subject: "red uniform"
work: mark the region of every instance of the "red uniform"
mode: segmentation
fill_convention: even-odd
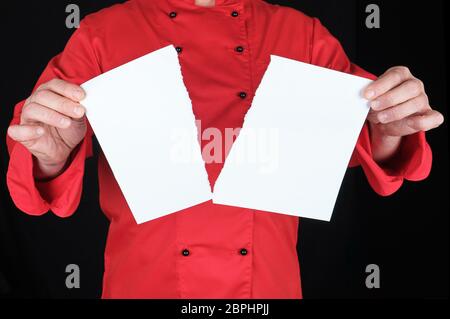
[[[203,130],[212,127],[221,129],[240,127],[269,62],[270,54],[277,55],[369,78],[375,78],[349,61],[340,44],[318,21],[290,8],[269,4],[259,0],[216,0],[215,7],[198,7],[193,0],[134,0],[102,10],[85,18],[61,54],[52,59],[39,80],[38,85],[57,77],[74,83],[80,84],[102,73],[170,44],[180,48],[179,57],[186,86],[192,99],[195,116],[201,121]],[[215,205],[210,202],[140,225],[136,224],[104,156],[100,154],[98,166],[99,174],[101,208],[111,222],[105,254],[105,267],[103,291],[103,298],[302,298],[300,273],[296,247],[299,218],[289,216],[258,212],[254,210]],[[34,182],[32,155],[20,144],[7,139],[11,157],[7,178],[8,188],[17,207],[31,215],[41,215],[50,211],[61,217],[71,216],[77,208],[82,191],[85,158],[91,155],[91,128],[87,136],[72,154],[70,166],[62,175],[48,182]],[[380,167],[372,158],[368,126],[361,135],[350,166],[362,166],[373,189],[381,195],[389,195],[398,190],[404,180],[422,180],[429,174],[432,155],[423,132],[404,138],[400,155],[385,167]],[[213,184],[222,169],[221,163],[207,164],[207,172]],[[15,107],[13,123],[20,122],[22,102]]]

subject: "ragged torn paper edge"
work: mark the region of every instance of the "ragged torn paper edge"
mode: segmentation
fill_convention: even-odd
[[[189,208],[211,200],[212,196],[211,188],[202,156],[191,100],[184,83],[177,53],[172,46],[167,46],[109,71],[83,84],[87,97],[83,102],[87,110],[87,116],[128,205],[135,219],[138,224]],[[190,146],[194,155],[192,162],[178,165],[163,160],[173,161],[168,153],[159,157],[147,153],[144,148],[164,150],[170,153],[170,146],[160,142],[158,138],[169,143],[175,129],[186,129],[195,142]],[[144,118],[150,114],[158,114],[161,118],[149,126]],[[155,87],[159,87],[151,97],[156,104],[147,104],[142,108],[142,100],[148,101],[150,96],[149,91]],[[170,128],[159,122],[172,123],[175,127]],[[147,141],[142,139],[145,134],[149,137]],[[167,171],[164,175],[157,167]],[[135,154],[132,159],[127,153]],[[104,114],[108,115],[106,122]],[[139,112],[141,116],[134,116]],[[135,131],[131,134],[128,130]],[[127,85],[133,82],[133,86]]]

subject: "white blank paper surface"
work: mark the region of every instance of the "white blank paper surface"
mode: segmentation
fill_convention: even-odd
[[[173,46],[168,46],[110,71],[83,84],[88,97],[81,103],[87,108],[87,116],[92,127],[137,223],[141,223],[200,204],[211,199],[211,190],[197,138],[197,131],[190,98],[183,82],[177,54]],[[191,154],[184,158],[179,154]]]
[[[361,92],[371,81],[366,79],[272,55],[271,62],[256,94],[253,104],[246,117],[242,130],[232,148],[214,188],[213,203],[241,207],[328,221],[331,217],[340,187],[356,143],[369,111],[368,102],[361,97]]]

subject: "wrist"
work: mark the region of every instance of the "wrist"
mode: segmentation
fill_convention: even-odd
[[[398,136],[392,136],[384,134],[380,126],[370,123],[370,135],[372,150],[373,158],[377,163],[382,164],[387,162],[397,154],[400,148],[402,140],[402,137]]]
[[[35,180],[40,181],[44,181],[52,179],[58,176],[63,172],[66,167],[66,163],[68,162],[68,158],[62,161],[54,162],[47,162],[39,159],[33,156],[33,172]]]

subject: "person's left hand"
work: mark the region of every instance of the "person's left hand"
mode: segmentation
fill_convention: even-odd
[[[438,127],[443,124],[444,118],[441,113],[431,108],[429,104],[429,100],[425,90],[423,82],[413,76],[408,67],[393,67],[387,71],[365,89],[364,95],[370,102],[371,110],[368,117],[368,121],[370,125],[371,136],[374,159],[380,162],[387,160],[396,152],[400,144],[402,137],[423,131],[428,131]]]
[[[420,131],[427,131],[439,127],[444,121],[443,115],[430,107],[428,97],[425,91],[423,82],[413,76],[407,67],[393,67],[387,71],[377,80],[367,87],[364,94],[366,98],[370,100],[371,112],[368,118],[369,122],[377,126],[385,135],[401,137],[414,134]]]

